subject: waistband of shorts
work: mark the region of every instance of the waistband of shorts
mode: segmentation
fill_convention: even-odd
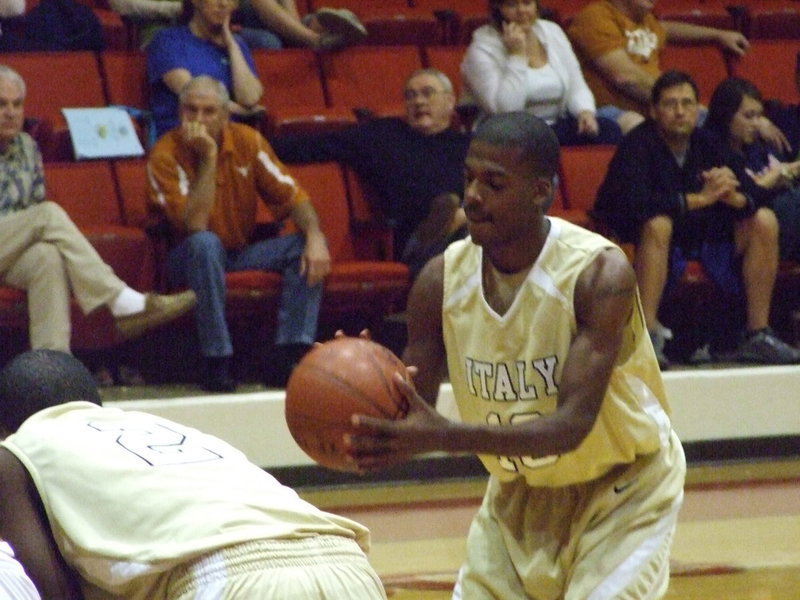
[[[294,567],[309,567],[322,564],[339,563],[345,560],[364,559],[365,555],[355,540],[337,535],[317,535],[301,538],[255,540],[219,549],[201,556],[189,563],[178,567],[170,583],[170,593],[180,595],[198,587],[204,586],[220,580],[252,572]]]

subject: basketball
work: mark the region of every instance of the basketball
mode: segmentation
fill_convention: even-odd
[[[286,420],[290,433],[301,449],[319,464],[331,469],[345,471],[353,469],[353,465],[346,462],[342,444],[343,434],[351,430],[351,415],[360,414],[393,420],[404,418],[408,411],[408,403],[396,388],[392,380],[395,373],[399,373],[409,382],[405,365],[392,351],[376,342],[356,337],[340,337],[317,346],[307,353],[295,367],[287,383],[285,405]]]

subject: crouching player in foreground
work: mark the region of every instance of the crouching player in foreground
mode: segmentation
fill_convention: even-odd
[[[220,439],[152,415],[101,406],[92,376],[72,355],[52,350],[37,350],[20,355],[0,372],[0,425],[10,434],[0,446],[0,537],[9,543],[43,598],[62,600],[78,599],[185,600],[202,598],[218,600],[386,600],[382,584],[367,560],[368,530],[359,524],[313,507]]]

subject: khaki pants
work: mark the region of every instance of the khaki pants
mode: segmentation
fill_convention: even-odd
[[[70,290],[85,314],[112,301],[126,286],[103,261],[94,248],[77,228],[62,208],[53,202],[46,201],[23,210],[0,217],[0,280],[5,284],[26,290],[28,303],[30,344],[32,348],[45,348],[69,352],[71,332],[69,306]]]

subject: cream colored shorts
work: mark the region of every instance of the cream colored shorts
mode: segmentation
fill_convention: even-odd
[[[459,574],[453,598],[467,600],[512,599],[550,600],[656,600],[666,593],[669,580],[669,554],[683,492],[685,461],[682,446],[673,432],[668,447],[654,454],[641,457],[629,465],[621,465],[596,481],[558,488],[531,488],[522,477],[510,483],[500,483],[492,477],[482,505],[471,526],[467,543],[467,559]]]
[[[386,600],[386,595],[380,579],[355,541],[339,536],[328,535],[300,539],[256,541],[223,549],[205,556],[189,565],[180,568],[169,579],[164,596],[172,600],[370,600]]]

